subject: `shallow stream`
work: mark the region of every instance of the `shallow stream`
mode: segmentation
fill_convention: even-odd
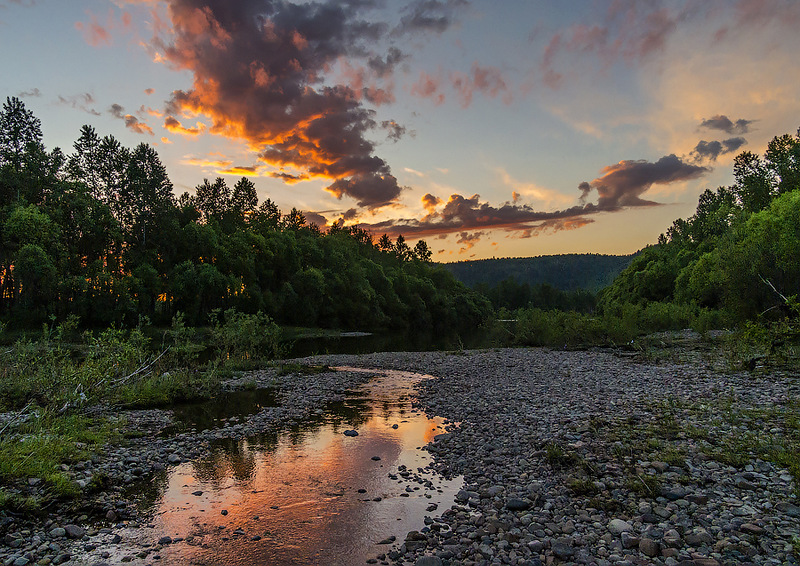
[[[122,538],[141,547],[169,536],[173,540],[155,553],[164,563],[177,565],[226,564],[360,564],[394,547],[386,540],[395,536],[397,548],[409,530],[423,530],[425,515],[435,516],[452,505],[462,478],[447,481],[425,468],[431,456],[420,448],[445,431],[446,423],[437,418],[431,419],[411,407],[414,382],[431,377],[409,372],[339,368],[373,373],[377,376],[347,396],[347,400],[322,408],[314,418],[277,434],[216,442],[208,458],[174,466],[154,479],[145,509],[153,517],[147,526],[124,533]],[[220,422],[226,416],[214,409],[212,421]],[[344,430],[357,430],[358,436],[345,435]],[[214,407],[226,404],[223,398]],[[124,544],[116,552],[125,552]]]

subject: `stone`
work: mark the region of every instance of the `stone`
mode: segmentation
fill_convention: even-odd
[[[348,429],[343,432],[344,435],[350,437],[354,437],[359,435],[358,431],[352,429]]]
[[[638,548],[640,552],[651,558],[659,555],[661,551],[661,547],[659,543],[651,538],[644,537],[640,540]]]
[[[73,539],[82,538],[86,533],[85,529],[76,525],[71,524],[64,527],[66,534],[68,537]]]
[[[623,531],[620,535],[623,548],[628,549],[638,548],[640,541],[639,537],[633,535],[627,531]]]
[[[65,529],[60,527],[56,527],[49,532],[50,536],[54,538],[61,538],[66,536],[66,531]]]
[[[509,498],[506,502],[506,508],[511,511],[523,511],[529,509],[531,505],[529,501],[523,499],[515,498]]]
[[[166,545],[172,544],[173,540],[170,536],[164,536],[160,538],[159,537],[158,544],[163,546]]]
[[[741,525],[740,530],[745,533],[755,535],[760,535],[764,533],[765,529],[755,524],[750,523],[746,523]]]
[[[630,532],[634,530],[632,525],[626,521],[619,519],[612,519],[608,524],[608,529],[611,533],[619,535],[623,532]]]
[[[421,557],[416,560],[415,566],[442,566],[443,564],[442,560],[438,557],[424,556],[426,557]]]

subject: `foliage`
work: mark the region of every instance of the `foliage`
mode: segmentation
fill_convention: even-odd
[[[213,323],[211,338],[221,357],[226,360],[247,360],[255,358],[263,358],[272,359],[280,357],[281,351],[281,332],[279,327],[267,316],[260,312],[252,315],[238,312],[230,309],[223,314],[218,311],[214,312],[212,317]]]
[[[86,327],[134,326],[140,315],[167,326],[179,312],[185,325],[206,325],[213,310],[258,313],[284,324],[361,329],[393,328],[437,330],[444,328],[477,326],[488,314],[491,306],[430,261],[432,252],[422,239],[411,247],[400,234],[393,243],[386,234],[376,243],[367,231],[338,221],[325,234],[296,208],[284,215],[270,199],[259,204],[254,183],[243,177],[231,189],[223,178],[202,181],[193,193],[174,197],[172,184],[154,147],[143,143],[130,150],[111,136],[100,137],[90,125],[82,128],[71,155],[44,151],[39,120],[16,98],[9,98],[0,113],[0,318],[20,326],[37,325],[55,315],[57,321],[76,314]]]

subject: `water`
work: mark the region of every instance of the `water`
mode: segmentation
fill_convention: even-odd
[[[286,358],[302,357],[319,354],[364,354],[380,352],[451,350],[465,348],[477,348],[492,346],[489,333],[481,329],[476,329],[468,334],[434,334],[429,332],[389,333],[345,333],[339,336],[309,337],[300,337],[290,343]]]
[[[380,370],[374,379],[350,394],[344,402],[331,404],[312,420],[281,433],[216,443],[209,458],[176,466],[160,476],[153,485],[150,528],[130,530],[123,538],[144,544],[166,536],[182,540],[164,547],[159,553],[163,563],[180,565],[225,564],[318,564],[345,565],[360,564],[390,549],[391,545],[377,544],[393,534],[399,547],[408,531],[423,529],[425,515],[437,515],[452,505],[462,479],[447,481],[427,471],[418,473],[431,459],[421,448],[444,430],[445,424],[438,418],[430,419],[410,407],[414,383],[429,376],[404,372]],[[351,438],[342,434],[345,429],[358,429],[359,435]]]

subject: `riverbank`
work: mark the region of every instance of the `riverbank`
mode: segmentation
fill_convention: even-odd
[[[789,468],[797,457],[800,381],[795,377],[715,372],[700,365],[650,364],[600,351],[569,352],[538,349],[500,349],[462,352],[385,353],[356,356],[319,356],[297,360],[300,364],[396,369],[435,375],[420,385],[417,405],[426,412],[461,424],[429,445],[437,471],[447,476],[464,475],[465,485],[452,509],[438,509],[417,532],[388,546],[374,562],[413,564],[426,555],[429,564],[544,564],[798,564],[796,535],[800,530],[797,483]],[[2,519],[1,564],[63,563],[100,565],[111,560],[107,545],[125,545],[119,530],[147,521],[123,494],[126,486],[171,465],[203,456],[213,439],[242,437],[293,425],[369,377],[365,374],[345,372],[279,374],[272,369],[253,373],[228,387],[278,386],[282,403],[242,420],[234,419],[211,431],[155,436],[172,423],[169,411],[143,411],[126,414],[124,426],[138,433],[100,457],[74,465],[68,472],[88,489],[101,476],[105,487],[81,499],[78,506],[63,507],[41,522],[6,514]],[[132,564],[153,564],[161,547],[156,539],[147,547],[119,554]]]

